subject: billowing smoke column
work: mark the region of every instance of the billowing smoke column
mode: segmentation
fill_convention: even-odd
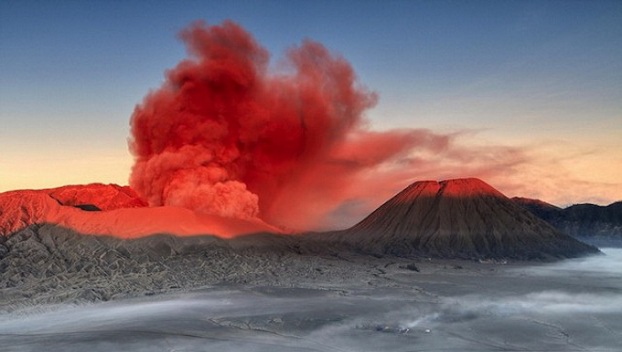
[[[136,160],[130,179],[131,187],[152,206],[165,205],[181,206],[205,213],[237,218],[260,218],[270,223],[302,229],[334,208],[347,186],[361,171],[375,167],[413,147],[418,133],[398,131],[379,133],[365,130],[363,112],[375,104],[376,96],[358,85],[352,67],[341,57],[333,55],[319,43],[307,41],[288,51],[282,72],[269,71],[269,54],[242,28],[229,20],[219,26],[209,26],[201,22],[195,23],[181,33],[182,40],[186,43],[190,57],[166,73],[166,80],[162,87],[146,96],[142,104],[136,107],[131,120],[130,148]]]

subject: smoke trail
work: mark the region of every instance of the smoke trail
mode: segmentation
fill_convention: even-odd
[[[205,213],[238,218],[260,218],[271,223],[304,228],[337,206],[349,184],[363,171],[372,169],[407,152],[424,137],[425,143],[443,149],[449,139],[422,130],[371,132],[365,129],[363,112],[376,104],[376,95],[358,84],[353,69],[345,59],[331,53],[319,43],[307,40],[287,52],[285,72],[268,71],[269,54],[249,33],[233,22],[227,21],[220,25],[209,26],[199,21],[181,32],[180,38],[186,43],[190,57],[166,73],[166,80],[162,87],[148,94],[132,115],[130,147],[135,159],[130,181],[131,187],[152,206],[163,205],[181,206]]]

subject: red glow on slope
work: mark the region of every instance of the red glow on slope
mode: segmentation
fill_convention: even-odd
[[[485,196],[500,198],[506,198],[506,196],[488,184],[477,178],[464,178],[462,179],[456,179],[440,181],[419,181],[412,184],[398,194],[393,199],[398,202],[406,204],[420,198],[450,197],[451,198],[469,198]]]
[[[62,205],[72,206],[90,204],[95,206],[102,210],[110,210],[122,208],[128,208],[143,207],[147,205],[130,187],[111,184],[107,185],[101,184],[91,184],[87,185],[70,185],[51,189],[43,190]]]
[[[132,238],[161,233],[184,235],[211,234],[226,238],[246,234],[266,231],[276,233],[278,230],[258,220],[251,221],[228,219],[212,215],[199,214],[187,209],[175,207],[143,207],[121,208],[105,211],[84,211],[71,206],[64,206],[51,197],[48,193],[56,190],[28,190],[0,193],[0,236],[7,236],[30,225],[48,223],[68,228],[83,234],[106,235],[112,235],[123,238]],[[72,186],[80,194],[79,186]],[[105,196],[99,202],[106,202]]]
[[[486,196],[503,198],[507,198],[506,196],[488,184],[477,178],[465,178],[459,179],[447,180],[439,182],[441,189],[441,194],[448,197],[461,198],[466,198],[478,196]]]

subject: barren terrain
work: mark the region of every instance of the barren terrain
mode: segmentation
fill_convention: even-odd
[[[296,243],[275,243],[273,247],[257,246],[254,238],[227,241],[213,237],[179,238],[171,236],[158,236],[129,241],[97,236],[82,236],[78,242],[70,231],[53,226],[46,225],[11,236],[3,246],[12,248],[3,259],[3,274],[13,273],[0,290],[0,351],[100,351],[121,350],[144,351],[200,351],[215,350],[262,351],[617,351],[622,342],[622,252],[618,249],[606,249],[605,254],[551,264],[515,262],[485,262],[420,258],[412,259],[326,252],[322,255],[292,251]],[[12,256],[22,252],[22,259]],[[269,236],[261,242],[269,243]]]

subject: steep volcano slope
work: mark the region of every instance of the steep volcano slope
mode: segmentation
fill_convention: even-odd
[[[491,186],[478,179],[459,179],[439,182],[433,181],[416,182],[388,201],[358,224],[349,229],[333,235],[333,239],[350,244],[362,251],[383,254],[408,255],[418,255],[449,258],[479,259],[487,258],[538,259],[568,258],[598,252],[596,248],[587,245],[559,232],[549,225],[513,202]]]
[[[592,204],[578,204],[565,208],[559,208],[538,200],[523,198],[513,198],[512,200],[525,208],[538,217],[544,220],[562,232],[576,237],[591,238],[597,237],[615,239],[622,239],[622,201],[613,203],[607,206],[600,206]]]

